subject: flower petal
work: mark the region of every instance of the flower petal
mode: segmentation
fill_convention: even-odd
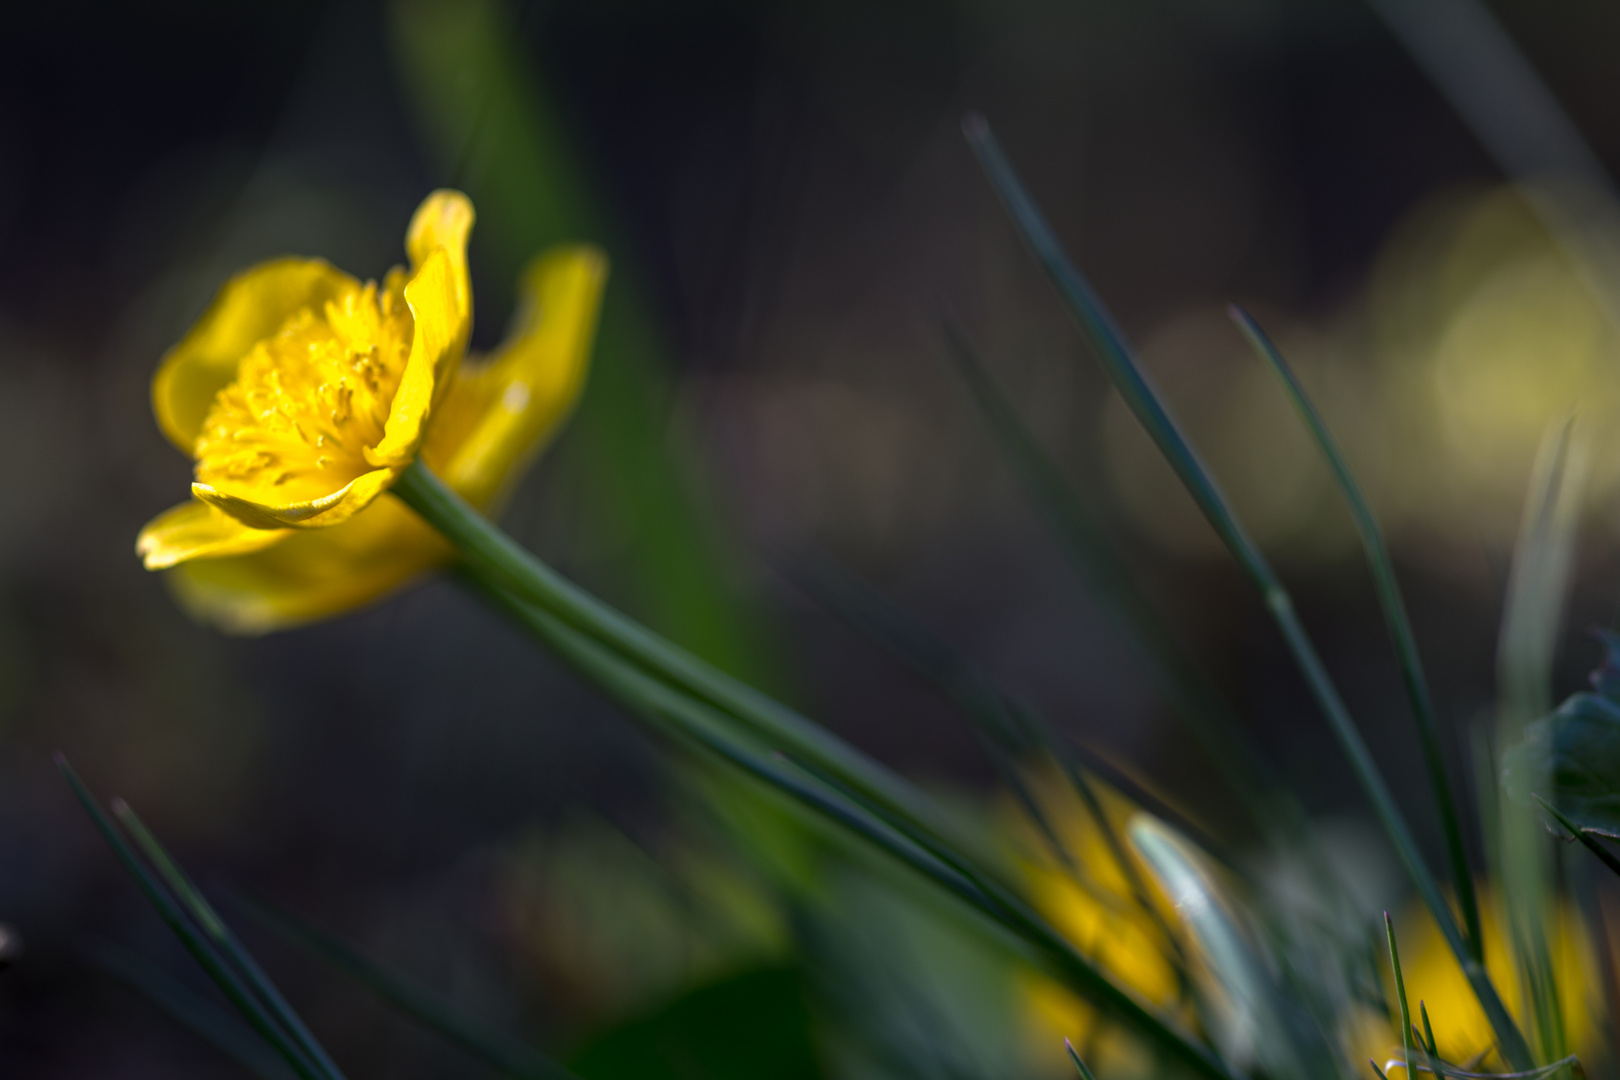
[[[138,537],[136,549],[147,570],[164,569],[188,560],[241,555],[264,549],[280,542],[292,534],[290,529],[251,528],[216,507],[196,500],[170,509],[147,524]]]
[[[330,494],[314,499],[281,504],[266,504],[223,492],[207,484],[192,483],[192,492],[195,498],[218,508],[236,520],[254,529],[323,528],[340,524],[368,506],[394,482],[400,470],[384,468],[366,472]]]
[[[446,404],[446,415],[436,422],[428,456],[446,482],[478,508],[493,504],[556,430],[577,401],[585,381],[607,269],[606,256],[597,248],[582,245],[554,248],[533,261],[524,276],[520,292],[523,305],[507,340],[484,366],[463,368]]]
[[[239,361],[255,343],[273,334],[289,316],[306,307],[317,308],[359,287],[358,281],[320,259],[283,258],[262,263],[231,277],[184,339],[165,354],[152,383],[152,404],[160,426],[169,439],[190,456],[214,396],[235,378]]]
[[[239,557],[195,561],[176,566],[166,577],[178,600],[193,616],[233,633],[260,634],[340,614],[375,601],[448,560],[453,552],[444,540],[395,497],[384,495],[362,513],[331,529],[297,531],[273,548]]]
[[[408,360],[392,404],[382,440],[374,447],[365,447],[365,458],[372,465],[400,468],[410,463],[420,448],[434,404],[442,397],[465,346],[466,325],[457,310],[451,261],[445,249],[434,251],[403,291],[414,318],[413,340]]]
[[[470,326],[472,311],[472,296],[466,258],[467,240],[475,220],[474,210],[468,197],[457,191],[442,188],[430,194],[417,209],[407,230],[406,247],[414,269],[420,272],[435,251],[442,248],[450,257],[458,312],[466,325]]]

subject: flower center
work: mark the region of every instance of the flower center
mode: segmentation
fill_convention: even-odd
[[[196,480],[229,494],[284,503],[318,498],[331,493],[372,468],[365,460],[364,449],[379,443],[409,354],[414,322],[402,294],[404,275],[396,270],[379,290],[374,282],[326,304],[320,313],[308,307],[291,316],[275,335],[256,344],[239,365],[237,379],[216,396],[196,445]]]

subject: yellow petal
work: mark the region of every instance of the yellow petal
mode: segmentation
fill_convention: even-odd
[[[259,530],[295,528],[305,529],[326,528],[342,523],[364,509],[393,483],[400,470],[384,468],[368,471],[332,493],[315,499],[279,504],[263,503],[221,491],[205,483],[192,483],[192,492],[195,498],[218,508],[245,525]]]
[[[291,534],[291,530],[251,528],[215,507],[202,502],[194,501],[172,508],[154,519],[143,528],[138,538],[136,548],[147,570],[164,569],[187,560],[241,555],[261,550],[280,542]]]
[[[379,599],[448,560],[453,553],[444,540],[395,497],[386,494],[361,513],[334,528],[298,531],[273,548],[239,557],[186,562],[170,571],[167,580],[182,605],[194,616],[233,633],[258,634],[338,615]]]
[[[406,247],[414,269],[421,271],[436,250],[443,249],[450,258],[458,313],[467,325],[471,325],[471,288],[466,259],[466,244],[475,219],[475,214],[470,200],[458,191],[442,189],[429,194],[415,213],[407,230]]]
[[[433,406],[450,382],[465,342],[465,326],[460,323],[455,306],[449,258],[443,250],[435,252],[403,291],[414,318],[413,340],[409,357],[394,398],[381,442],[364,450],[366,461],[377,466],[402,467],[414,459],[424,437]]]
[[[160,427],[173,443],[190,455],[215,395],[236,377],[238,363],[255,343],[273,334],[289,316],[308,306],[316,309],[360,286],[356,280],[322,260],[285,258],[263,263],[237,274],[223,286],[208,309],[182,341],[164,355],[152,384],[152,404]]]
[[[592,246],[571,246],[552,249],[533,261],[524,276],[521,291],[523,306],[507,341],[484,366],[463,368],[433,434],[429,459],[448,484],[476,506],[487,507],[498,499],[557,430],[578,399],[585,381],[607,268],[605,254]]]

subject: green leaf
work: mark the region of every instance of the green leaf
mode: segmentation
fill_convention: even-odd
[[[573,1071],[585,1080],[747,1080],[767,1076],[777,1080],[815,1080],[822,1075],[815,1048],[804,977],[797,970],[772,968],[746,972],[690,991],[656,1013],[627,1022],[590,1040],[572,1059]]]
[[[1574,694],[1549,716],[1528,724],[1524,741],[1503,756],[1503,780],[1509,793],[1515,800],[1528,804],[1534,795],[1545,795],[1577,828],[1620,839],[1620,636],[1611,631],[1600,631],[1606,654],[1603,664],[1590,676],[1595,690]]]

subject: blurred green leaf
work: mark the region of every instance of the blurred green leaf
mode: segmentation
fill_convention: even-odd
[[[1527,726],[1525,740],[1503,756],[1503,779],[1511,797],[1525,803],[1542,794],[1579,828],[1620,839],[1620,635],[1605,630],[1602,634],[1606,655],[1602,666],[1591,675],[1595,691],[1573,694],[1554,713]]]
[[[803,976],[797,970],[769,968],[736,975],[689,992],[655,1014],[626,1023],[591,1040],[572,1059],[573,1070],[585,1080],[747,1080],[765,1076],[777,1080],[812,1080],[822,1075],[817,1059]]]

